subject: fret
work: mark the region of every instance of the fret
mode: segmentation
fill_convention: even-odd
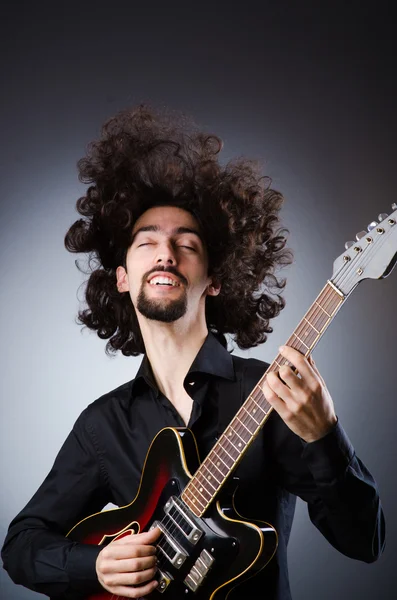
[[[234,445],[230,438],[231,437],[229,437],[227,438],[229,442],[235,449],[238,453],[240,452],[238,448]],[[228,435],[230,436],[231,434]]]
[[[206,504],[203,504],[194,494],[189,488],[191,481],[185,489],[183,493],[188,493],[188,492],[193,496],[193,500],[189,498],[187,499],[194,505],[196,505],[196,502],[200,504],[204,510],[206,506]],[[194,506],[193,507],[194,509]]]
[[[230,443],[230,439],[227,437],[224,438],[225,443],[228,443],[230,447],[228,448],[229,454],[230,455],[232,456],[234,463],[235,463],[239,455],[239,451]],[[236,454],[236,456],[233,455]]]
[[[331,315],[329,315],[327,311],[316,301],[315,300],[315,304],[320,307],[320,308],[328,317],[330,319],[332,318]]]
[[[241,407],[241,409],[244,409],[247,414],[248,414],[249,418],[253,420],[256,424],[258,424],[253,417],[252,417],[250,412],[249,411],[245,406],[245,405],[244,403]],[[256,428],[253,430],[256,431]],[[252,432],[249,433],[252,435]]]
[[[228,465],[226,465],[228,464],[224,462],[220,455],[216,452],[214,448],[213,449],[211,452],[212,453],[214,453],[219,460],[226,466],[228,470],[232,467]]]
[[[241,420],[236,414],[236,419],[243,425],[248,432],[252,435],[252,433]]]
[[[198,485],[199,485],[198,489],[197,487],[193,481],[192,479],[192,485],[194,485],[201,495],[205,498],[207,503],[211,500],[212,496],[212,493],[208,490],[205,487],[199,480]],[[205,491],[208,495],[210,497],[206,498],[203,493],[203,491]]]
[[[251,434],[249,435],[243,430],[242,430],[240,426],[240,435],[246,444],[248,442],[251,436]],[[233,427],[233,431],[235,432],[237,427],[239,426],[239,424],[235,422],[238,415],[235,418],[232,423]],[[247,438],[246,440],[243,436],[246,436]],[[229,439],[230,439],[229,435],[228,438]]]
[[[238,436],[244,443],[245,444],[247,443],[238,433],[236,429],[235,432]]]
[[[295,333],[292,334],[298,339],[300,343],[304,345],[309,351],[310,349],[310,347],[305,344],[301,338]]]
[[[324,313],[320,313],[322,314],[318,314],[315,318],[315,323],[317,328],[321,329],[322,332],[326,329],[328,322],[329,324],[329,319],[326,317]],[[315,339],[317,340],[321,337],[322,333],[321,334],[317,335],[316,335]]]
[[[221,477],[225,477],[225,475],[218,467],[211,458],[210,455],[208,455],[206,460],[208,459],[220,473],[223,476]]]
[[[196,479],[195,477],[191,479],[190,483],[200,495],[205,501],[206,502],[208,502],[209,499],[205,498],[205,497],[203,493],[199,491],[199,489],[195,483],[195,479]],[[206,491],[209,493],[206,489],[205,491]],[[211,494],[209,494],[210,496],[211,498]],[[199,485],[201,485],[200,482]],[[216,488],[213,489],[216,490]],[[204,487],[203,489],[205,489]]]
[[[302,341],[307,345],[312,344],[314,340],[318,338],[318,334],[316,334],[314,328],[312,327],[309,328],[304,322],[301,322],[297,328],[294,333],[294,335],[297,335],[300,339]]]
[[[202,489],[199,489],[199,490],[207,501],[211,498],[212,494],[211,490],[207,489],[206,484],[209,483],[207,478],[203,471],[202,467],[204,466],[204,461],[196,473],[196,474],[192,479],[193,484],[197,487],[196,483]],[[207,497],[202,493],[203,489],[208,494],[209,498],[205,498]],[[215,476],[214,479],[216,479]],[[210,472],[212,475],[211,471]]]
[[[232,459],[233,463],[234,466],[235,460],[229,453],[228,451],[227,453],[227,450],[221,446],[222,450]],[[228,438],[224,438],[222,439],[226,439]]]
[[[260,422],[259,422],[251,415],[252,420],[259,426],[260,426]],[[253,410],[255,410],[254,408]]]
[[[308,327],[305,323],[301,323],[301,325],[297,328],[296,332],[299,338],[310,348],[315,344],[319,337],[319,335],[315,333],[315,329],[312,327],[308,328]]]
[[[253,399],[252,392],[249,397],[255,404],[259,409],[262,413],[263,412],[265,416],[267,414],[254,398]],[[263,394],[262,390],[260,388],[260,393]],[[258,383],[256,387],[259,387],[259,385]],[[254,412],[257,409],[253,409]]]
[[[304,317],[304,320],[308,323],[311,328],[315,330],[318,335],[320,335],[321,332],[317,330],[314,326],[309,320]]]
[[[218,480],[208,467],[207,467],[205,462],[203,462],[201,466],[206,469],[209,473],[211,475],[207,476],[206,477],[203,473],[203,477],[205,477],[205,481],[209,483],[214,490],[218,489],[216,487],[212,485],[211,481],[210,481],[212,477],[214,478],[216,482],[220,485],[221,482],[219,481]]]

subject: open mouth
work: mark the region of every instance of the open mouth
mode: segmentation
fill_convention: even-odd
[[[181,287],[179,285],[165,284],[154,284],[148,283],[149,286],[153,288],[160,289],[172,289]]]
[[[148,284],[154,287],[169,288],[180,287],[180,283],[172,278],[165,276],[154,276],[149,282],[148,280]]]

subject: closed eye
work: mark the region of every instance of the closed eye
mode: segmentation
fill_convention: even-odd
[[[192,247],[184,245],[179,246],[185,248],[192,250],[192,251],[196,251],[196,249]],[[139,245],[137,246],[139,247],[149,245],[153,245],[153,243],[143,243]]]

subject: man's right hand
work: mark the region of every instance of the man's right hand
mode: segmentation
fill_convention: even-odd
[[[153,578],[157,570],[157,560],[155,554],[156,549],[154,545],[160,534],[160,529],[156,527],[152,531],[136,534],[131,534],[117,539],[106,546],[99,554],[96,561],[96,570],[99,582],[110,594],[127,598],[141,598],[154,590],[158,584]],[[145,585],[138,585],[147,582]]]

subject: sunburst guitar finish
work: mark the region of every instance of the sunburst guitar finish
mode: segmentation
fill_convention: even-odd
[[[179,600],[191,598],[197,600],[225,600],[233,588],[262,569],[274,555],[277,545],[277,533],[271,525],[259,521],[245,522],[235,509],[232,492],[222,491],[201,517],[196,516],[181,499],[181,494],[200,464],[195,439],[190,429],[167,428],[160,431],[154,439],[147,454],[137,495],[129,505],[104,511],[85,518],[68,533],[67,537],[80,543],[106,545],[123,535],[147,531],[158,524],[162,532],[157,542],[158,576],[159,585],[149,597]],[[104,590],[98,594],[88,596],[86,600],[121,600],[125,597],[117,597]]]

